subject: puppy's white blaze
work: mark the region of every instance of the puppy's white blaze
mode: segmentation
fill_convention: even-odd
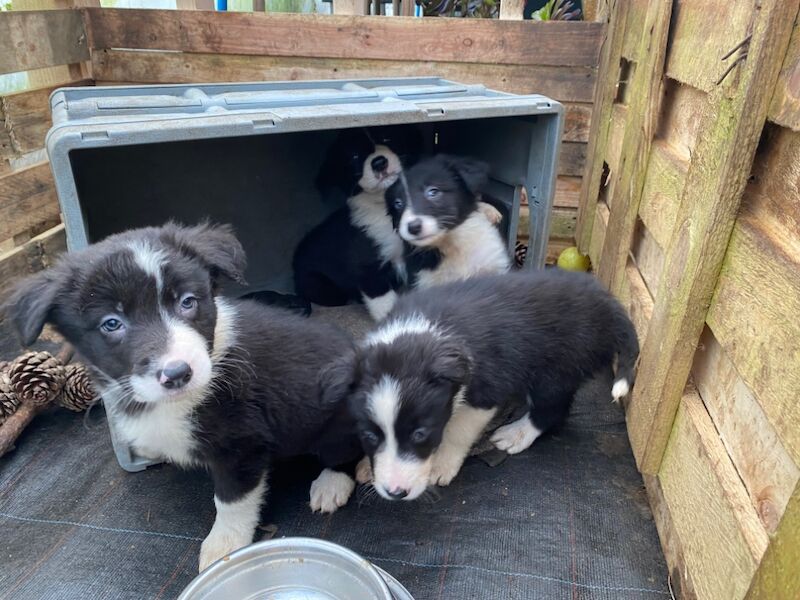
[[[378,144],[373,152],[364,161],[362,169],[362,176],[357,183],[367,192],[386,191],[397,179],[398,175],[402,168],[401,160],[396,153],[386,146]],[[371,166],[371,161],[380,156],[382,156],[387,159],[387,163],[386,174],[382,178],[375,174]]]
[[[407,316],[393,319],[376,331],[368,335],[366,339],[366,345],[371,346],[382,344],[391,344],[399,337],[403,335],[428,333],[438,337],[440,333],[435,325],[430,320],[418,313]]]
[[[403,244],[402,240],[394,231],[391,220],[387,213],[383,191],[375,193],[364,192],[349,198],[347,202],[350,209],[353,223],[377,244],[379,253],[384,263],[392,263],[400,275],[404,278]]]
[[[380,321],[390,312],[397,300],[397,293],[392,290],[383,295],[378,297],[372,298],[362,293],[362,297],[370,315],[375,321]]]
[[[238,549],[251,543],[255,529],[258,524],[260,516],[260,508],[263,502],[266,485],[263,476],[257,486],[237,500],[232,502],[224,502],[215,495],[216,516],[212,529],[203,542],[201,547],[199,567],[201,571],[217,560]]]
[[[613,402],[618,402],[629,393],[630,389],[629,383],[626,378],[622,378],[614,382],[612,389],[612,394]]]
[[[373,421],[384,433],[384,442],[373,457],[375,488],[382,497],[391,499],[387,492],[399,489],[406,490],[408,494],[405,499],[412,500],[418,497],[426,489],[430,471],[430,459],[424,460],[400,456],[398,442],[395,433],[395,424],[399,408],[401,387],[398,381],[385,375],[370,392],[367,402],[367,409],[370,413]]]
[[[408,205],[403,212],[399,224],[398,231],[401,237],[412,244],[420,246],[425,246],[433,244],[444,233],[435,217],[428,215],[418,214]],[[419,232],[415,234],[411,233],[408,228],[410,222],[419,219],[421,224],[421,228]]]
[[[153,277],[156,282],[156,287],[160,297],[163,285],[162,269],[167,257],[165,253],[161,250],[154,249],[147,241],[137,240],[128,244],[137,265],[147,274]]]
[[[229,349],[236,344],[237,335],[236,322],[237,313],[235,307],[224,298],[218,297],[215,300],[217,312],[211,355],[211,360],[215,362],[222,358]]]

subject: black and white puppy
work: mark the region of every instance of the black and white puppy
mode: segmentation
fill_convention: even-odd
[[[316,377],[326,360],[351,350],[352,340],[338,329],[256,301],[227,299],[217,295],[217,284],[223,276],[241,282],[246,255],[229,227],[204,225],[187,228],[172,224],[163,227],[134,230],[115,235],[85,249],[65,256],[56,266],[21,282],[5,309],[25,346],[35,341],[45,323],[52,323],[81,353],[116,425],[115,431],[140,456],[209,469],[214,481],[215,522],[200,551],[199,569],[251,542],[258,521],[271,459],[313,453],[329,468],[362,456],[352,421],[343,403],[334,402],[321,393]],[[350,476],[327,468],[311,487],[311,508],[329,512],[344,504],[355,486]]]
[[[474,159],[440,154],[420,162],[406,171],[387,191],[385,196],[388,210],[394,227],[408,244],[405,258],[409,278],[415,287],[424,287],[463,279],[484,273],[503,273],[510,269],[511,261],[499,230],[481,207],[490,206],[480,200],[481,194],[488,183],[489,167],[486,163]]]
[[[619,361],[611,395],[615,401],[627,394],[633,382],[638,343],[634,329],[622,306],[590,275],[550,270],[483,276],[412,292],[400,297],[394,310],[377,330],[370,334],[355,352],[328,366],[321,377],[326,388],[347,394],[365,452],[370,461],[374,488],[383,498],[414,500],[430,485],[448,485],[458,473],[467,454],[500,407],[506,402],[526,400],[530,410],[520,419],[496,430],[491,439],[498,448],[512,454],[525,450],[544,432],[565,420],[575,392],[584,381]]]
[[[317,185],[324,197],[340,194],[347,198],[345,205],[308,233],[296,249],[293,263],[296,293],[310,301],[325,306],[343,305],[351,301],[363,301],[374,319],[378,320],[384,316],[395,302],[396,291],[405,281],[402,240],[397,236],[386,213],[384,193],[396,180],[402,169],[414,163],[422,150],[422,135],[413,127],[389,126],[345,130],[330,148],[317,180]]]

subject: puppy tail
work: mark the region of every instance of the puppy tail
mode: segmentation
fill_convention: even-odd
[[[617,342],[617,366],[615,379],[612,388],[612,394],[613,402],[617,403],[628,394],[634,382],[636,365],[639,354],[639,345],[637,336],[634,326],[623,309],[619,307],[614,328]]]

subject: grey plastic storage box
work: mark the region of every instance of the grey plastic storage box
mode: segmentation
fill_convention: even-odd
[[[65,88],[51,95],[53,126],[47,137],[47,148],[66,227],[68,248],[74,251],[113,233],[133,227],[161,224],[171,218],[188,224],[207,217],[216,222],[232,223],[247,252],[249,289],[292,292],[292,255],[302,236],[337,207],[319,197],[313,183],[328,147],[340,129],[395,124],[412,124],[422,131],[427,153],[444,152],[477,157],[491,164],[490,194],[501,201],[505,210],[504,231],[513,252],[522,188],[527,190],[530,208],[528,267],[541,267],[544,263],[564,113],[561,104],[540,95],[518,96],[435,78],[407,78],[260,83]],[[115,437],[112,417],[108,418],[118,462],[125,470],[138,471],[152,463],[134,455]],[[231,286],[225,293],[238,294],[245,290]]]

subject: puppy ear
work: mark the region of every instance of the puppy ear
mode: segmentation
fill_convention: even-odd
[[[355,350],[349,350],[341,356],[335,359],[322,368],[318,375],[318,382],[319,392],[323,405],[330,406],[337,405],[348,397],[358,380],[358,357]]]
[[[214,278],[223,275],[240,284],[245,284],[244,273],[247,264],[245,251],[234,233],[233,228],[229,225],[214,225],[207,222],[193,227],[182,227],[172,224],[174,238],[179,248],[185,250],[199,258],[208,268]]]
[[[438,344],[435,350],[434,356],[429,366],[429,371],[433,379],[445,380],[456,384],[461,385],[467,382],[471,368],[471,362],[465,347],[458,340],[448,339]]]
[[[10,297],[4,306],[0,307],[0,312],[6,316],[23,346],[29,346],[34,343],[41,333],[44,326],[51,318],[51,313],[54,307],[58,296],[65,288],[67,279],[65,270],[57,267],[24,279],[15,286]]]
[[[461,180],[472,195],[476,196],[482,192],[488,182],[490,168],[488,164],[482,161],[473,158],[445,155],[443,158],[448,166]]]

